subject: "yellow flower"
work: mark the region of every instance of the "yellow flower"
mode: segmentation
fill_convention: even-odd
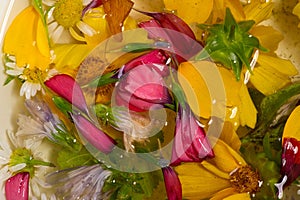
[[[212,70],[216,68],[214,63],[206,61],[199,61],[197,62],[187,62],[181,63],[178,70],[179,76],[178,75],[179,81],[187,97],[188,103],[190,104],[191,108],[197,115],[207,119],[212,116],[216,116],[220,118],[226,117],[224,121],[231,121],[236,129],[240,125],[244,126],[246,125],[254,129],[256,122],[256,117],[257,111],[248,92],[247,86],[243,82],[243,80],[237,81],[233,73],[229,70],[223,67],[217,67],[216,72],[212,73]],[[213,106],[217,103],[221,106],[225,106],[226,107],[217,109],[217,113],[213,110]],[[215,85],[217,81],[221,81],[221,85]]]
[[[275,52],[278,47],[279,42],[283,39],[283,36],[271,26],[255,25],[251,31],[254,36],[257,37],[262,45],[270,51],[267,53],[262,53],[258,56],[257,63],[250,78],[250,83],[258,90],[265,95],[269,95],[274,93],[285,86],[289,85],[292,82],[290,77],[294,76],[298,74],[297,70],[290,60],[283,59],[278,57]],[[272,13],[273,5],[272,1],[262,2],[259,0],[255,0],[248,4],[244,8],[245,15],[247,20],[254,20],[256,24],[257,24],[270,17]]]
[[[209,199],[213,200],[230,199],[237,200],[244,199],[242,200],[251,199],[249,195],[257,193],[262,183],[259,174],[250,167],[240,155],[237,149],[239,145],[234,149],[221,139],[211,138],[211,143],[214,144],[213,150],[215,154],[215,158],[198,163],[186,163],[176,167],[175,169],[178,174],[182,187],[183,193],[183,197],[189,199]],[[228,138],[230,132],[224,132],[224,139]]]

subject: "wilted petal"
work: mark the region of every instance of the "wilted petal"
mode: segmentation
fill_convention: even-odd
[[[110,153],[113,149],[116,143],[112,138],[102,131],[85,118],[80,115],[72,115],[72,118],[76,127],[78,130],[86,140],[96,148],[102,152],[105,153]]]
[[[165,185],[167,194],[168,200],[181,200],[182,198],[182,190],[180,181],[175,171],[170,167],[163,167],[162,170],[164,178]]]
[[[72,104],[74,105],[82,111],[88,114],[88,110],[84,95],[80,87],[72,77],[68,75],[64,74],[60,74],[55,76],[54,76],[45,82],[45,85],[48,87],[60,96],[64,98]]]
[[[172,151],[171,165],[177,165],[183,162],[200,162],[207,157],[213,157],[214,154],[210,145],[206,137],[204,129],[200,126],[199,122],[195,118],[195,117],[187,104],[186,103],[185,108],[179,105],[179,110],[176,119],[176,123],[175,136]]]
[[[28,200],[29,182],[29,180],[30,176],[28,172],[23,172],[25,173],[19,173],[8,179],[5,183],[5,192],[6,200]]]

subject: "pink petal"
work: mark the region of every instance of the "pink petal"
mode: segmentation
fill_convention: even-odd
[[[174,141],[172,151],[171,166],[175,166],[183,162],[200,162],[208,157],[214,157],[212,149],[206,137],[205,132],[201,126],[198,123],[187,104],[185,110],[180,106],[177,116],[176,120],[176,124]]]
[[[170,167],[163,167],[162,170],[164,178],[165,185],[167,194],[168,200],[182,200],[182,189],[180,181],[175,171]]]
[[[139,26],[144,28],[148,31],[151,38],[161,39],[162,38],[171,44],[172,49],[173,48],[172,52],[175,53],[179,63],[187,60],[193,56],[200,51],[202,47],[198,41],[197,41],[193,31],[191,29],[188,24],[185,23],[182,19],[175,15],[171,13],[153,13],[141,12],[154,18],[156,22],[151,21],[140,23]],[[161,31],[158,27],[163,28]]]
[[[281,159],[282,157],[281,174],[283,176],[287,175],[287,180],[285,183],[284,187],[286,187],[292,183],[296,178],[300,176],[300,141],[294,138],[284,138],[283,143],[282,152]]]
[[[78,130],[87,141],[96,148],[102,152],[107,154],[111,152],[116,143],[112,138],[105,133],[99,129],[88,120],[80,115],[72,115],[72,118],[76,127]]]
[[[127,73],[130,70],[138,66],[142,65],[146,65],[153,68],[154,69],[162,76],[165,76],[169,74],[169,70],[167,66],[165,65],[168,58],[162,50],[153,50],[151,52],[136,58],[126,64],[123,70],[123,73]],[[160,65],[155,65],[155,64],[159,64]]]
[[[8,179],[5,183],[5,194],[6,200],[28,200],[29,188],[29,180],[30,176],[28,172],[22,172],[24,173],[19,173],[15,175]]]
[[[65,74],[61,74],[54,76],[45,82],[45,85],[48,87],[60,96],[64,98],[79,109],[87,114],[88,110],[84,95],[80,87],[76,82],[73,77],[70,76]]]

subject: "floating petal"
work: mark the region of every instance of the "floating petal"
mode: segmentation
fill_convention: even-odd
[[[163,167],[162,170],[164,178],[165,185],[167,194],[169,200],[182,200],[182,190],[180,181],[175,171],[170,167]]]
[[[29,182],[30,176],[28,172],[22,172],[24,173],[19,173],[15,175],[8,179],[5,183],[5,194],[6,200],[28,200],[29,190]]]

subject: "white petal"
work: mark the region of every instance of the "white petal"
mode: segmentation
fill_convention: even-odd
[[[92,27],[85,23],[81,21],[80,21],[76,23],[76,25],[80,31],[89,36],[92,36],[97,33]]]
[[[92,2],[94,0],[83,0],[82,3],[84,6],[85,6]]]
[[[63,26],[59,25],[53,32],[52,37],[53,42],[56,43],[58,42],[62,34],[64,29]]]
[[[26,163],[21,163],[10,167],[10,169],[12,172],[16,172],[26,167]]]
[[[50,6],[54,6],[56,2],[55,0],[42,0],[42,3],[45,5]]]

